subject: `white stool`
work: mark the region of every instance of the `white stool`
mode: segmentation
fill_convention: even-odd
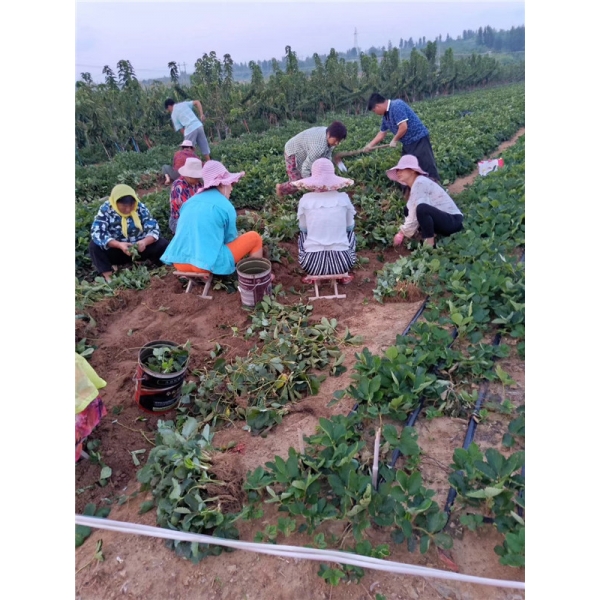
[[[306,277],[312,281],[315,287],[315,296],[309,298],[308,300],[341,298],[340,299],[346,298],[346,294],[338,294],[338,280],[346,278],[350,275],[346,271],[346,273],[327,275],[309,275]],[[324,281],[331,281],[333,286],[334,294],[332,295],[319,295],[319,283]]]
[[[184,277],[188,279],[188,284],[186,288],[185,293],[189,293],[191,289],[194,280],[200,279],[204,284],[203,291],[201,295],[199,296],[201,299],[212,300],[212,296],[208,295],[212,283],[213,275],[212,273],[198,273],[190,272],[174,271],[173,274],[179,277]]]

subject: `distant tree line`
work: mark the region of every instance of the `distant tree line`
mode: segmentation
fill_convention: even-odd
[[[148,86],[141,85],[130,62],[124,59],[117,63],[116,74],[108,65],[102,70],[106,81],[96,84],[88,73],[82,73],[76,84],[76,157],[80,164],[102,161],[125,149],[143,151],[157,144],[177,144],[182,136],[173,130],[169,115],[164,109],[164,100],[170,96],[176,101],[200,99],[206,116],[205,129],[210,139],[217,140],[247,132],[259,132],[293,118],[313,124],[327,112],[359,114],[365,111],[368,97],[374,90],[390,98],[401,98],[409,102],[493,84],[524,80],[524,61],[504,64],[492,56],[473,53],[465,58],[456,59],[452,47],[438,57],[438,41],[428,41],[422,48],[412,47],[408,59],[400,59],[400,48],[390,45],[379,54],[359,52],[356,61],[343,58],[333,47],[325,58],[316,53],[312,57],[314,66],[310,74],[303,72],[296,53],[287,45],[283,62],[272,59],[268,77],[259,61],[249,61],[250,82],[236,82],[234,76],[234,62],[228,53],[220,60],[213,51],[196,60],[189,84],[181,84],[178,64],[169,62],[170,79],[168,83],[156,82]]]

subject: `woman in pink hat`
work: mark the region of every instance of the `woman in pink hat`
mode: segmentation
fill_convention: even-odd
[[[254,230],[238,236],[236,225],[236,211],[229,199],[234,185],[244,176],[245,172],[231,173],[219,162],[211,160],[204,164],[201,174],[204,184],[204,191],[193,196],[182,205],[175,235],[161,258],[162,262],[173,265],[180,271],[203,273],[209,272],[219,275],[228,275],[234,273],[236,263],[247,255],[256,258],[262,258],[263,252],[262,237]]]
[[[169,228],[175,234],[181,208],[186,201],[192,196],[200,192],[204,189],[201,185],[202,161],[197,158],[191,157],[186,160],[184,165],[180,167],[179,176],[173,183],[170,194],[170,209]]]
[[[457,232],[463,229],[463,215],[447,192],[439,185],[428,177],[428,173],[421,168],[416,157],[408,154],[403,156],[395,167],[386,171],[387,176],[392,180],[405,185],[410,189],[410,193],[405,210],[406,218],[398,233],[394,237],[393,242],[394,246],[401,245],[405,237],[412,238],[419,230],[425,244],[433,247],[435,243],[435,234],[447,236]]]
[[[354,216],[356,212],[347,193],[337,190],[354,184],[353,180],[336,176],[333,163],[328,158],[319,158],[312,163],[311,176],[291,183],[296,189],[308,191],[299,199],[298,216],[300,232],[298,242],[300,266],[309,274],[302,279],[302,283],[312,283],[311,275],[332,275],[348,272],[356,262],[356,240],[354,232]],[[351,274],[340,281],[344,284],[349,284],[355,276]]]

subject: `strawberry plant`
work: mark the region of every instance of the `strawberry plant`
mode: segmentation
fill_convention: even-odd
[[[143,512],[155,507],[158,527],[217,536],[232,539],[239,539],[237,529],[232,525],[236,515],[222,512],[220,497],[207,493],[207,485],[218,486],[222,483],[211,476],[211,445],[212,436],[208,424],[200,431],[197,419],[189,416],[181,427],[175,427],[172,421],[159,421],[156,438],[156,446],[150,451],[146,465],[136,474],[142,491],[151,490],[153,499],[140,507]],[[223,550],[222,546],[167,540],[165,545],[195,564],[208,555],[220,555]]]
[[[434,492],[423,487],[420,473],[416,469],[420,452],[413,427],[405,427],[399,436],[394,426],[387,425],[382,429],[387,448],[384,453],[399,450],[412,461],[412,471],[399,470],[395,471],[382,464],[380,470],[382,478],[378,488],[373,489],[370,455],[366,450],[365,441],[361,438],[359,425],[362,420],[358,415],[344,416],[338,415],[328,419],[320,419],[316,434],[305,439],[307,446],[304,454],[289,448],[287,461],[279,456],[248,475],[245,485],[250,502],[256,502],[266,496],[265,502],[279,504],[279,510],[305,522],[297,530],[312,533],[326,520],[347,520],[351,526],[355,539],[360,542],[365,529],[373,524],[383,527],[393,527],[392,538],[397,543],[407,542],[408,549],[413,552],[419,544],[422,553],[426,552],[431,542],[445,548],[452,546],[452,539],[441,531],[446,524],[447,516],[432,499]],[[321,575],[327,578],[334,574],[322,571]],[[359,548],[364,552],[368,546],[363,545]]]
[[[190,350],[191,346],[188,340],[183,346],[174,347],[170,346],[154,347],[151,354],[146,358],[142,359],[142,363],[150,370],[156,373],[166,374],[179,372],[185,367],[189,360]]]

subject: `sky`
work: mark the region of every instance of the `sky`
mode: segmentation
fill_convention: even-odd
[[[228,52],[237,63],[259,60],[282,59],[287,44],[303,59],[315,53],[326,54],[332,48],[344,52],[354,47],[355,29],[358,34],[358,48],[365,50],[372,46],[398,45],[400,38],[416,40],[424,35],[429,41],[441,34],[444,40],[447,34],[455,38],[467,29],[476,30],[487,25],[499,30],[525,25],[525,7],[522,1],[466,1],[374,2],[345,0],[309,2],[222,2],[206,1],[184,2],[100,2],[80,1],[76,3],[76,48],[75,75],[78,80],[81,72],[89,72],[95,82],[103,81],[102,68],[108,64],[115,73],[118,60],[129,60],[139,79],[169,77],[168,62],[175,61],[181,65],[180,70],[191,73],[198,58],[214,50],[220,59]]]

